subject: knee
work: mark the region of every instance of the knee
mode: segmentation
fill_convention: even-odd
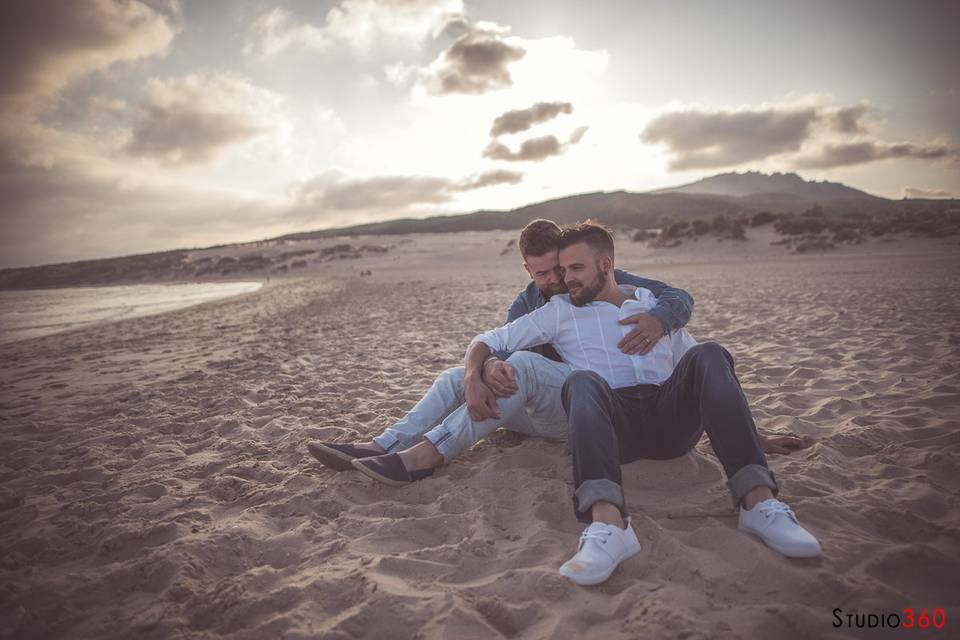
[[[734,363],[732,356],[723,346],[716,342],[704,342],[691,347],[688,353],[695,361],[705,365],[712,364],[726,364],[732,367]]]
[[[459,366],[446,369],[437,377],[435,384],[458,389],[463,389],[464,385],[464,378],[465,370],[463,366]]]
[[[513,369],[516,375],[518,383],[523,379],[531,375],[536,364],[537,358],[541,359],[544,357],[535,353],[527,351],[519,351],[510,355],[506,361]]]
[[[605,379],[601,376],[593,371],[581,370],[575,370],[566,379],[561,390],[561,397],[564,408],[569,413],[572,402],[576,399],[594,395],[598,392],[601,392],[609,387]]]

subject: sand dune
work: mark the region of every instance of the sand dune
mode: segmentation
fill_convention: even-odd
[[[432,245],[374,257],[309,278],[273,281],[258,292],[174,312],[0,346],[3,447],[0,462],[0,635],[21,638],[205,637],[254,638],[532,638],[903,637],[906,630],[835,630],[831,610],[886,613],[943,606],[951,629],[960,621],[960,315],[960,261],[955,253],[877,257],[858,255],[780,259],[658,262],[624,251],[621,266],[687,288],[697,300],[691,333],[728,346],[761,429],[811,436],[812,448],[769,459],[785,498],[825,546],[822,559],[789,561],[737,530],[720,466],[705,440],[689,455],[670,461],[640,461],[624,467],[627,496],[643,549],[599,588],[579,588],[560,577],[556,569],[574,551],[581,526],[572,518],[570,460],[565,445],[499,432],[427,480],[399,490],[377,484],[354,472],[336,474],[315,463],[304,447],[307,440],[369,438],[413,405],[441,370],[458,363],[471,336],[499,322],[523,279],[514,258],[498,256],[509,234],[465,234],[459,262],[431,255]],[[914,629],[910,637],[937,637]]]

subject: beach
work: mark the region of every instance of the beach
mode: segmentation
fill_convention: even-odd
[[[411,408],[442,370],[460,364],[471,337],[502,322],[517,291],[527,283],[509,231],[378,239],[392,250],[317,265],[248,293],[183,309],[0,345],[0,409],[0,637],[23,638],[790,638],[903,638],[905,629],[836,627],[834,611],[884,614],[943,607],[948,631],[960,626],[960,258],[955,240],[861,246],[819,255],[785,255],[767,242],[689,244],[670,252],[618,244],[618,266],[690,291],[697,302],[688,328],[697,341],[717,340],[730,351],[760,431],[810,436],[811,448],[768,458],[785,500],[824,547],[818,560],[788,560],[737,529],[722,469],[705,438],[693,452],[672,461],[637,461],[623,467],[628,507],[643,548],[600,587],[580,588],[558,575],[557,568],[575,552],[582,525],[573,518],[571,461],[566,445],[500,431],[424,481],[400,489],[380,485],[355,472],[333,473],[307,454],[307,441],[370,439]],[[910,637],[946,637],[945,630],[910,630]]]

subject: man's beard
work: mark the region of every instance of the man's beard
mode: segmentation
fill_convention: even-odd
[[[550,286],[545,289],[540,289],[546,299],[548,299],[555,295],[566,293],[568,292],[566,284],[562,279],[557,284]]]
[[[595,300],[597,296],[604,287],[606,279],[606,275],[603,271],[598,270],[596,279],[588,285],[583,285],[576,289],[576,293],[570,291],[570,300],[576,306],[583,306]],[[570,284],[566,286],[570,289]]]

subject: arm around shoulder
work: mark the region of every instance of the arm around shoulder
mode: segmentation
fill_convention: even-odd
[[[692,314],[694,303],[693,297],[683,289],[672,287],[663,282],[641,277],[621,270],[615,270],[615,278],[618,284],[627,284],[648,289],[657,297],[657,304],[649,313],[659,320],[665,334],[683,327],[688,323]]]

